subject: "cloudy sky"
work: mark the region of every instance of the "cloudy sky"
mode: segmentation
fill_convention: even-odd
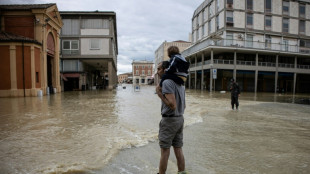
[[[154,60],[155,50],[165,41],[171,42],[169,41],[181,40],[188,41],[188,37],[191,30],[191,21],[194,10],[205,0],[0,0],[0,4],[25,4],[56,3],[59,11],[112,11],[116,12],[117,20],[118,42],[118,74],[129,72],[131,72],[131,64],[133,60]]]

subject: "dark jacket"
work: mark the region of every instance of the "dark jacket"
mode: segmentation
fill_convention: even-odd
[[[238,96],[240,93],[240,88],[238,84],[239,83],[233,82],[233,84],[232,82],[230,86],[231,96],[238,97]]]
[[[187,77],[188,74],[189,64],[180,54],[175,54],[177,55],[172,55],[169,61],[170,65],[166,70],[165,70],[167,74],[175,74],[179,76]]]

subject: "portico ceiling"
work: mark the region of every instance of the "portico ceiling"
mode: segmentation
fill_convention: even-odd
[[[93,67],[97,70],[104,71],[108,71],[108,60],[102,59],[80,59],[80,61]]]

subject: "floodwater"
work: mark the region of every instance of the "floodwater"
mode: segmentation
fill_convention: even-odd
[[[13,173],[73,173],[136,174],[148,174],[157,173],[160,151],[157,138],[160,115],[160,100],[154,92],[155,86],[142,86],[140,91],[135,92],[131,85],[126,85],[126,90],[120,85],[116,90],[108,91],[91,91],[69,92],[41,97],[15,98],[0,98],[0,174]],[[309,96],[294,96],[283,94],[259,94],[247,93],[241,95],[239,111],[230,109],[230,93],[212,93],[186,89],[186,96],[187,107],[184,115],[185,119],[184,140],[184,153],[186,161],[186,168],[191,174],[210,173],[274,173],[278,174],[289,173],[310,173],[310,105],[294,103],[304,103],[309,100]],[[167,170],[168,174],[177,172],[176,161],[172,150]]]

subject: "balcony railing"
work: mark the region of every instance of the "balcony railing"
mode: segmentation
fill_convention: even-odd
[[[209,46],[219,46],[226,47],[243,48],[256,49],[278,51],[288,52],[301,53],[309,53],[310,55],[310,48],[297,46],[298,45],[292,45],[276,43],[264,42],[253,41],[239,40],[235,40],[223,39],[218,41],[214,41],[210,39],[208,39],[196,44],[182,52],[182,56],[186,57],[190,55],[206,48]]]
[[[224,64],[233,65],[234,63],[234,61],[232,60],[214,59],[213,62],[213,64]],[[256,62],[254,61],[241,61],[237,60],[237,65],[252,66],[256,66]],[[258,62],[258,66],[265,67],[276,67],[276,63],[270,62]],[[294,64],[278,63],[278,67],[285,68],[295,68]],[[304,69],[310,69],[310,65],[297,65],[297,68]],[[204,65],[206,65],[211,64],[211,60],[206,60],[205,62],[204,60]],[[202,62],[197,62],[197,67],[202,65]],[[195,64],[191,64],[190,67],[191,68],[195,67]]]

